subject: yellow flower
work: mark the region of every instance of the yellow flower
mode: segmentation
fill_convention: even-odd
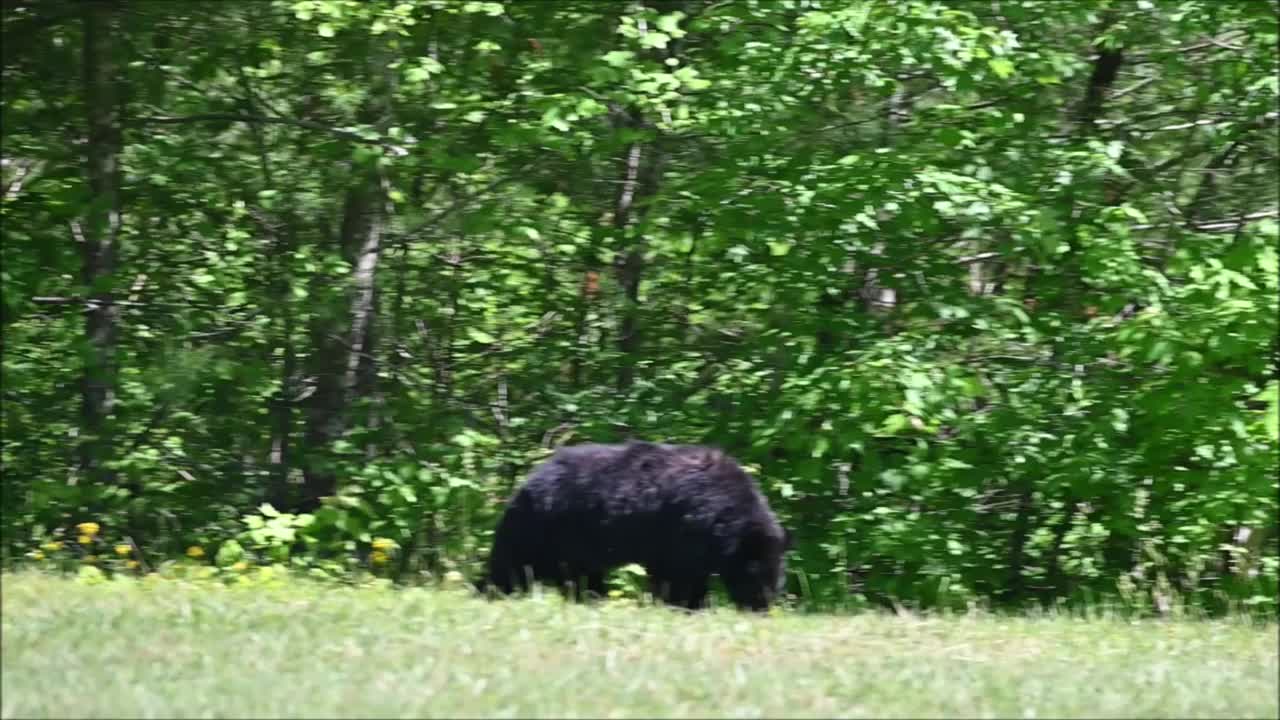
[[[194,545],[187,548],[186,555],[191,558],[196,559],[203,557],[205,554],[204,550],[199,546]]]
[[[126,567],[129,569],[135,569],[139,567],[139,561],[130,559],[126,563]]]
[[[93,563],[97,561],[97,557],[94,555],[84,555],[81,560],[84,563]]]
[[[238,561],[231,566],[231,569],[238,572],[242,572],[248,569],[248,563],[244,561]]]
[[[372,543],[373,550],[385,552],[394,548],[396,544],[393,540],[386,538],[375,538]]]
[[[52,541],[44,543],[41,547],[45,550],[51,552],[56,552],[62,549],[63,545],[62,541]]]
[[[123,557],[129,555],[131,551],[131,546],[127,544],[117,544],[114,548],[116,554]]]
[[[77,525],[77,529],[82,535],[86,535],[91,537],[97,535],[101,527],[96,522],[82,522]]]
[[[93,541],[93,536],[87,534],[79,535],[78,542],[83,545],[90,545]]]
[[[389,558],[382,550],[374,550],[370,555],[370,560],[373,564],[378,565],[385,564]]]
[[[44,559],[45,555],[42,551],[37,549],[29,552],[28,555],[31,559],[39,561]]]

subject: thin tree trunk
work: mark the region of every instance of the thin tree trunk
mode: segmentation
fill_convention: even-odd
[[[1105,49],[1098,53],[1077,117],[1079,137],[1084,138],[1096,133],[1096,122],[1103,112],[1103,102],[1116,77],[1124,55],[1120,49]],[[1026,544],[1031,534],[1031,518],[1037,514],[1034,501],[1034,483],[1028,479],[1020,494],[1017,514],[1008,552],[1009,574],[1007,597],[1012,600],[1021,600],[1025,593],[1024,569]],[[1077,262],[1075,197],[1073,193],[1066,198],[1066,206],[1070,209],[1067,231],[1067,241],[1072,249],[1065,261],[1070,264]],[[1038,283],[1042,278],[1038,268],[1034,267],[1029,272],[1024,291],[1024,305],[1034,309],[1037,302],[1036,292]],[[1054,354],[1058,353],[1059,347],[1055,345]]]
[[[634,143],[628,148],[624,162],[624,176],[613,212],[613,225],[619,237],[627,241],[626,251],[618,268],[619,280],[624,292],[624,305],[619,329],[618,346],[621,356],[616,385],[620,391],[630,388],[634,380],[634,371],[641,340],[639,322],[639,288],[643,276],[645,243],[641,235],[626,239],[628,229],[637,223],[636,203],[652,197],[656,192],[661,169],[661,156],[655,144],[645,148],[639,143]],[[633,109],[618,115],[618,127],[640,127],[642,122]]]
[[[82,280],[91,303],[86,316],[85,333],[88,346],[83,369],[79,461],[80,477],[90,482],[110,482],[113,478],[107,465],[113,451],[110,424],[116,377],[115,358],[118,310],[114,304],[112,283],[119,251],[118,244],[122,218],[118,165],[120,144],[119,110],[114,86],[116,82],[113,49],[115,5],[106,1],[82,4],[84,29],[83,76],[88,133],[87,152],[87,173],[90,195],[83,225],[77,222],[71,226],[82,251]]]
[[[1020,602],[1025,596],[1026,580],[1024,570],[1026,545],[1031,533],[1032,517],[1035,511],[1034,494],[1034,481],[1030,478],[1024,478],[1018,495],[1016,517],[1009,547],[1008,564],[1009,575],[1001,594],[1006,602]]]
[[[296,247],[296,217],[292,210],[292,194],[286,187],[284,195],[287,200],[280,220],[283,227],[266,228],[272,237],[271,291],[278,315],[279,342],[284,352],[280,375],[280,389],[270,404],[271,417],[270,482],[264,495],[276,507],[288,507],[292,505],[289,495],[289,480],[293,459],[292,442],[297,375],[297,357],[294,342],[295,319],[292,297],[293,279],[291,269],[292,255]],[[250,122],[249,127],[255,143],[264,184],[267,189],[278,190],[262,125]],[[241,75],[241,81],[245,91],[244,101],[249,115],[258,114],[248,76]]]
[[[1101,50],[1095,60],[1094,65],[1079,112],[1079,120],[1084,134],[1089,134],[1095,130],[1096,123],[1102,113],[1104,100],[1117,77],[1119,69],[1123,61],[1123,51],[1118,48]]]
[[[639,286],[643,272],[643,239],[638,237],[632,239],[619,269],[619,277],[624,293],[624,303],[618,341],[621,357],[616,386],[621,390],[629,389],[634,379],[635,354],[639,346],[638,323]],[[614,226],[623,237],[631,220],[631,213],[635,197],[643,151],[639,143],[634,143],[628,150],[625,167],[625,174],[614,212]]]
[[[1062,566],[1062,551],[1067,533],[1071,530],[1080,506],[1069,491],[1064,504],[1064,512],[1063,517],[1053,532],[1053,540],[1046,560],[1047,570],[1046,574],[1047,584],[1042,593],[1043,599],[1047,605],[1052,600],[1054,595],[1061,597],[1070,596],[1070,581]]]
[[[273,410],[273,435],[271,455],[272,485],[268,492],[273,502],[282,507],[290,504],[288,500],[290,475],[293,469],[293,449],[294,405],[297,392],[297,379],[298,365],[295,344],[295,319],[291,301],[286,295],[291,292],[291,279],[286,276],[280,283],[281,290],[286,296],[280,309],[281,315],[280,341],[284,350],[284,357],[280,372],[280,391]]]
[[[306,434],[307,455],[300,509],[315,509],[322,497],[333,494],[337,490],[336,474],[329,451],[331,444],[345,433],[349,420],[349,408],[359,389],[366,389],[359,381],[363,364],[371,361],[373,349],[373,323],[375,316],[376,271],[383,245],[382,189],[375,175],[369,175],[347,192],[339,241],[344,252],[354,265],[350,281],[350,292],[346,327],[336,327],[322,319],[312,329],[314,368],[317,386],[309,405]]]
[[[372,212],[365,227],[363,241],[359,249],[353,280],[354,296],[352,300],[348,350],[342,388],[344,393],[350,393],[358,387],[362,367],[374,349],[373,320],[375,316],[376,285],[375,281],[376,269],[381,256],[383,233],[383,220],[381,214],[371,207]]]
[[[408,241],[402,237],[397,245],[398,255],[392,294],[391,306],[388,319],[390,334],[388,345],[391,351],[388,360],[388,375],[392,380],[393,389],[403,386],[403,367],[408,356],[405,347],[405,297],[407,290],[407,278],[409,262]],[[372,422],[379,427],[387,426],[386,390],[378,387],[375,391],[375,416]],[[395,443],[394,426],[390,426],[384,440],[389,443]]]
[[[313,361],[317,385],[307,417],[305,436],[307,456],[303,474],[302,508],[314,509],[322,498],[337,492],[337,469],[331,445],[345,434],[352,421],[351,406],[362,398],[371,397],[375,389],[375,332],[377,312],[377,270],[384,248],[386,219],[390,213],[388,180],[378,169],[352,168],[356,174],[346,192],[338,241],[343,256],[352,265],[344,322],[321,319],[312,328]],[[392,122],[391,103],[395,74],[388,71],[390,48],[383,46],[370,53],[368,80],[373,87],[361,115],[363,121],[383,126]]]

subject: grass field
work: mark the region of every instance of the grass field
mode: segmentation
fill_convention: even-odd
[[[589,607],[567,605],[554,597],[491,603],[451,591],[335,588],[300,582],[281,587],[232,588],[174,581],[86,584],[31,573],[0,577],[3,619],[0,713],[4,717],[649,717],[1278,717],[1277,626],[1238,621],[1126,621],[1118,619],[854,616],[782,614],[757,618],[722,609],[696,615],[613,602]]]

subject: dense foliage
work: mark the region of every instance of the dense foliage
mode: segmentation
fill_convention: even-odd
[[[120,553],[150,565],[195,546],[224,563],[291,559],[321,570],[356,563],[405,580],[475,569],[509,489],[554,444],[631,437],[719,445],[753,468],[796,539],[793,591],[807,598],[929,605],[1111,597],[1158,609],[1178,596],[1215,609],[1239,602],[1274,609],[1280,560],[1277,506],[1277,5],[1273,2],[690,0],[363,3],[350,0],[84,3],[51,0],[3,5],[3,548],[9,560],[127,540]]]

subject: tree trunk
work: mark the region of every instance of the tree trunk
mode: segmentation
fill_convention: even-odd
[[[655,143],[646,148],[639,143],[633,143],[627,150],[624,162],[623,179],[613,212],[613,224],[619,238],[625,245],[625,251],[618,266],[618,277],[624,293],[624,303],[619,330],[618,345],[621,356],[617,379],[617,388],[624,391],[630,388],[634,380],[634,370],[640,343],[639,312],[639,287],[643,276],[645,244],[642,235],[627,238],[628,229],[637,222],[636,203],[655,195],[659,180],[661,157]],[[618,114],[617,127],[639,127],[643,124],[634,110]]]
[[[1096,132],[1096,122],[1103,110],[1103,102],[1116,77],[1124,55],[1120,49],[1103,49],[1096,58],[1077,117],[1079,122],[1078,134],[1083,140]],[[1009,546],[1009,578],[1005,598],[1020,601],[1025,595],[1025,580],[1023,576],[1026,545],[1030,536],[1032,517],[1037,514],[1034,499],[1034,483],[1028,479],[1020,494],[1017,515]],[[1068,208],[1067,243],[1072,248],[1065,259],[1068,276],[1079,278],[1079,273],[1071,270],[1080,260],[1075,229],[1078,222],[1075,191],[1071,190],[1065,199],[1064,206]],[[1024,291],[1024,306],[1034,309],[1038,300],[1037,293],[1039,282],[1044,279],[1038,268],[1033,266],[1029,271]],[[1080,292],[1073,293],[1072,304],[1078,305]],[[1054,358],[1059,355],[1061,347],[1055,343],[1053,350]]]
[[[617,380],[618,390],[626,390],[633,384],[634,376],[635,354],[639,346],[638,321],[639,286],[643,271],[643,238],[631,238],[619,269],[619,278],[624,294],[624,303],[618,341],[621,357]],[[628,150],[624,171],[625,175],[614,211],[614,227],[626,242],[625,236],[630,220],[643,153],[640,144],[634,143]]]
[[[283,192],[287,202],[277,224],[264,223],[264,230],[271,238],[270,252],[271,294],[277,314],[278,340],[283,351],[279,391],[270,403],[271,421],[271,441],[269,458],[270,480],[265,492],[266,499],[277,508],[291,507],[289,483],[293,460],[294,401],[297,394],[297,355],[294,340],[296,323],[292,297],[294,280],[291,266],[293,253],[297,246],[297,218],[293,210],[293,194],[289,188],[280,188],[276,183],[262,124],[250,122],[249,127],[254,141],[265,188]],[[245,90],[244,103],[249,115],[258,116],[254,93],[247,76],[241,75],[241,82]]]
[[[312,372],[316,379],[316,387],[308,407],[305,437],[307,452],[300,510],[310,510],[318,506],[320,498],[333,494],[338,486],[329,447],[345,433],[349,419],[348,407],[360,392],[368,390],[367,384],[359,382],[366,372],[365,365],[372,362],[375,310],[376,270],[381,256],[383,237],[382,189],[376,176],[371,174],[347,192],[339,241],[344,254],[353,263],[346,327],[319,318],[312,326],[313,359]]]
[[[1007,579],[999,597],[1006,602],[1015,603],[1022,601],[1025,596],[1026,579],[1024,573],[1026,543],[1031,536],[1032,518],[1035,512],[1033,482],[1032,478],[1024,478],[1018,495],[1016,517],[1010,541],[1007,561],[1008,571]]]
[[[90,301],[85,324],[86,350],[83,369],[79,462],[80,478],[94,483],[111,481],[113,476],[107,465],[113,450],[110,424],[116,378],[115,357],[118,311],[114,304],[112,283],[117,259],[121,217],[119,158],[120,133],[113,48],[115,5],[104,1],[82,4],[84,29],[83,76],[88,135],[87,142],[87,174],[90,193],[83,225],[75,221],[72,226],[82,250],[82,281]]]

